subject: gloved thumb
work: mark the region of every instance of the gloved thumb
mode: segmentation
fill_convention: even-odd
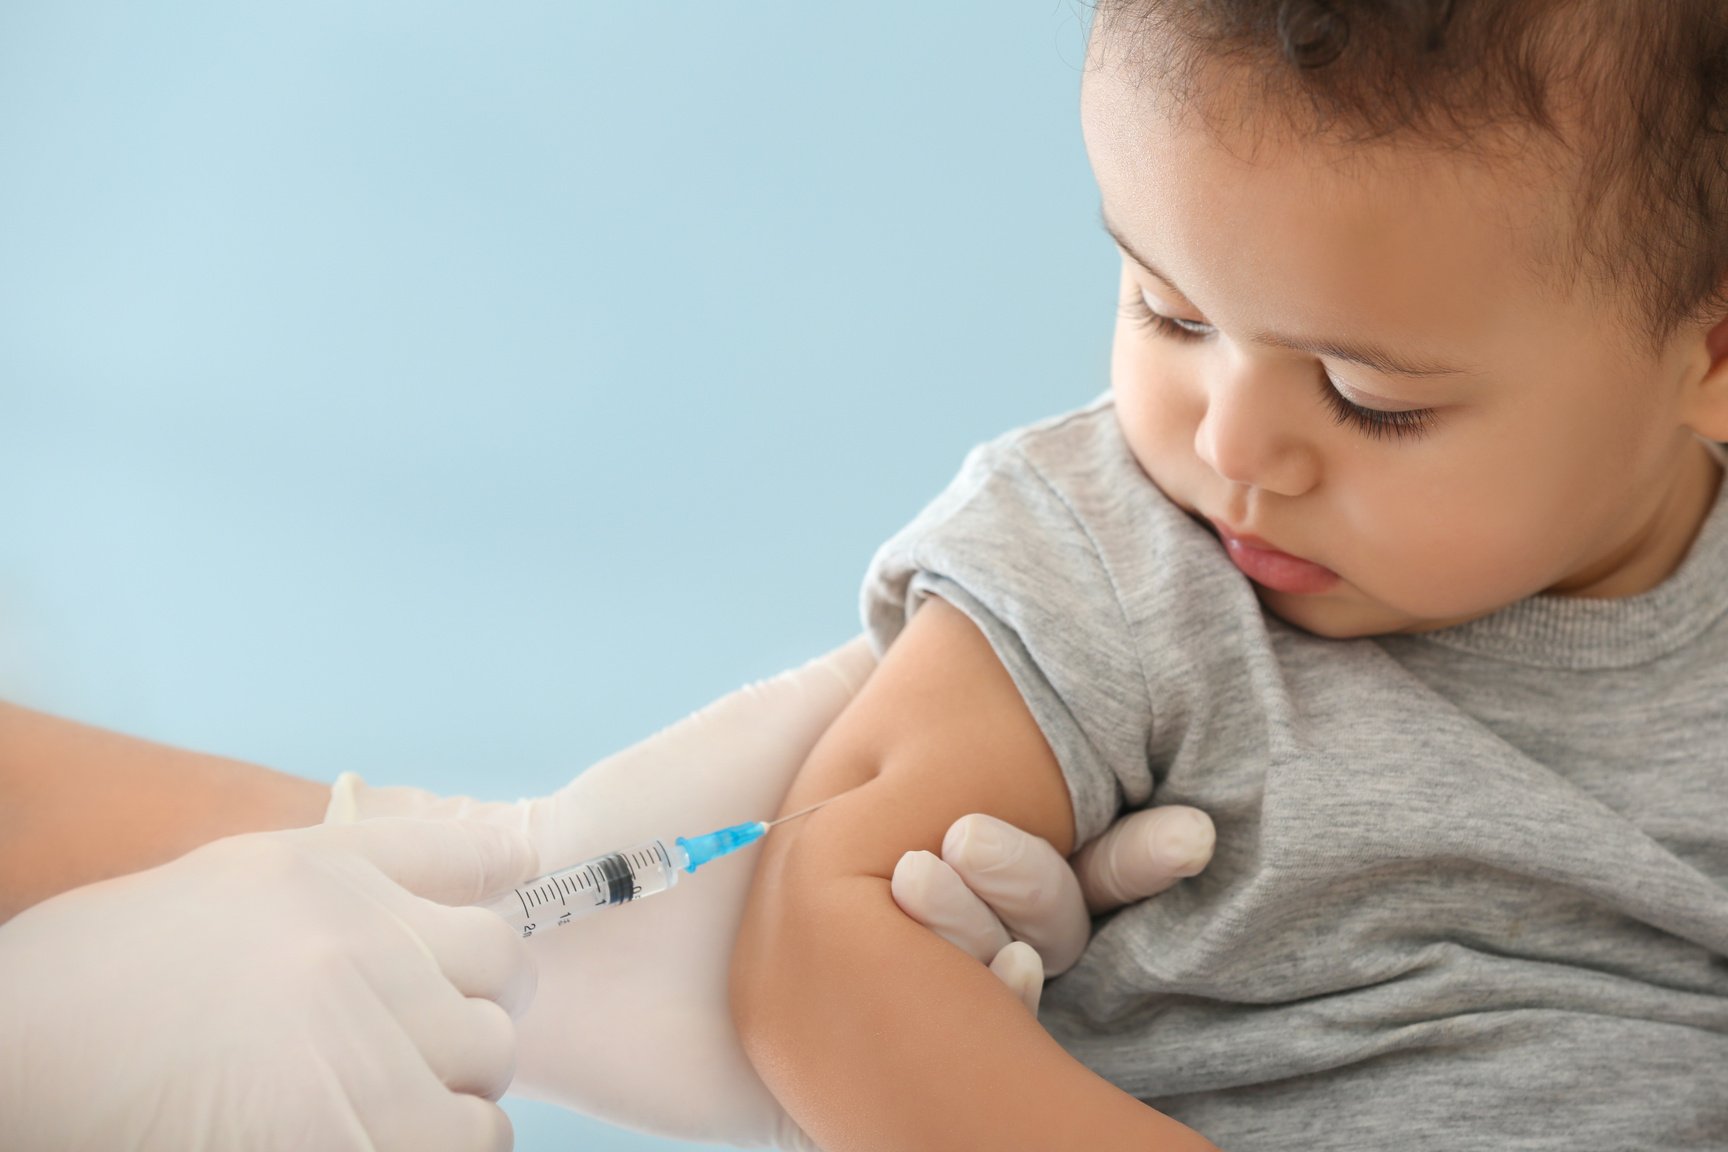
[[[538,875],[538,853],[532,840],[519,829],[473,820],[415,819],[400,817],[378,817],[347,824],[325,825],[296,830],[296,834],[363,857],[404,888],[421,897],[450,906],[474,904]]]
[[[955,821],[944,836],[942,858],[977,896],[989,906],[1013,938],[1028,943],[1042,959],[1043,968],[1049,976],[1063,972],[1078,959],[1090,936],[1090,925],[1078,882],[1067,861],[1046,841],[996,817],[974,812]]]
[[[1176,804],[1142,810],[1122,819],[1078,852],[1073,863],[1090,912],[1097,915],[1165,891],[1180,879],[1198,874],[1210,863],[1215,844],[1215,829],[1209,816],[1201,810]]]

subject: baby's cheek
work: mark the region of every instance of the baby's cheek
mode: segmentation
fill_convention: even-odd
[[[1200,418],[1185,411],[1179,391],[1167,385],[1151,386],[1143,385],[1118,391],[1117,413],[1127,445],[1141,470],[1177,505],[1191,512],[1199,508],[1206,485],[1203,466],[1194,453],[1194,434]]]
[[[1428,620],[1475,616],[1539,590],[1530,586],[1532,576],[1512,545],[1518,534],[1510,523],[1478,508],[1471,515],[1453,515],[1450,509],[1431,504],[1421,514],[1387,517],[1387,528],[1373,535],[1373,542],[1359,550],[1360,562],[1353,577],[1370,595],[1402,614]]]

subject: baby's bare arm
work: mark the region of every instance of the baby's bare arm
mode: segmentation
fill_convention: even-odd
[[[951,1149],[1126,1149],[1181,1152],[1213,1148],[1196,1133],[1125,1094],[1068,1056],[988,969],[903,915],[890,895],[890,877],[901,853],[920,848],[938,852],[948,824],[967,812],[987,812],[1043,837],[1065,854],[1072,848],[1072,813],[1060,769],[1007,672],[973,623],[947,603],[932,599],[919,611],[861,692],[813,750],[782,809],[790,811],[843,792],[832,804],[773,831],[766,842],[732,966],[732,1007],[749,1057],[789,1112],[827,1152]]]

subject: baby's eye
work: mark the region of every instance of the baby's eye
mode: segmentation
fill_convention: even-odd
[[[1338,425],[1349,424],[1371,439],[1394,438],[1418,438],[1430,431],[1437,417],[1434,409],[1421,409],[1390,411],[1370,408],[1353,403],[1342,394],[1328,375],[1323,375],[1322,397]],[[1122,314],[1138,326],[1162,337],[1187,342],[1201,341],[1216,331],[1212,325],[1162,315],[1151,308],[1137,288],[1123,306]]]
[[[1364,407],[1347,400],[1329,380],[1322,388],[1323,399],[1331,410],[1337,423],[1353,425],[1372,439],[1419,437],[1430,431],[1437,417],[1434,409],[1418,409],[1390,411]]]
[[[1210,334],[1215,330],[1209,325],[1167,316],[1153,310],[1146,301],[1142,292],[1136,290],[1124,306],[1124,315],[1135,322],[1138,326],[1164,336],[1180,340],[1196,340]]]

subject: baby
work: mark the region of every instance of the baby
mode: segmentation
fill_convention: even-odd
[[[733,964],[733,1009],[753,1063],[796,1120],[829,1152],[1038,1149],[1675,1149],[1728,1147],[1728,502],[1721,485],[1728,407],[1728,0],[1099,0],[1082,81],[1082,125],[1108,231],[1124,256],[1109,392],[1086,407],[1010,433],[972,452],[954,483],[874,557],[862,602],[881,667],[806,762],[784,810],[839,798],[769,837]],[[1083,959],[1049,986],[1037,1021],[982,967],[897,911],[888,882],[903,852],[936,848],[956,816],[987,811],[1071,850],[1130,808],[1192,804],[1214,817],[1217,853],[1205,874],[1101,922]]]

